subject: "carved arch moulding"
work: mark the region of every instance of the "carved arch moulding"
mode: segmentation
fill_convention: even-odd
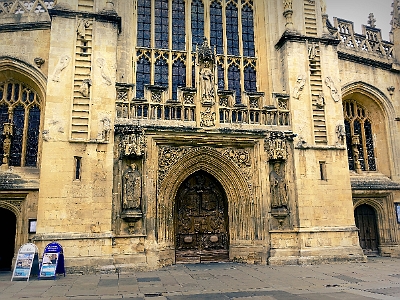
[[[158,241],[172,246],[174,243],[174,232],[168,224],[173,224],[174,220],[174,203],[177,192],[180,186],[189,175],[197,171],[202,170],[208,173],[220,182],[226,194],[228,201],[229,231],[232,245],[237,240],[252,240],[261,239],[262,235],[262,230],[261,226],[255,226],[255,223],[262,224],[260,209],[260,205],[255,201],[251,186],[248,182],[252,180],[252,172],[250,171],[252,166],[251,157],[248,150],[229,148],[218,149],[210,147],[183,147],[161,146],[158,153],[158,159],[159,163],[158,170],[158,202],[157,213],[159,214],[158,221]]]

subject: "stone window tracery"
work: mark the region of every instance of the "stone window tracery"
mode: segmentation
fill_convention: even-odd
[[[38,95],[34,90],[22,83],[11,81],[0,83],[0,164],[7,164],[10,166],[22,166],[37,167],[37,162],[39,138],[40,114],[41,101]]]
[[[138,0],[136,9],[137,21],[136,52],[135,66],[136,70],[135,98],[145,98],[144,90],[146,86],[157,85],[162,85],[166,87],[165,94],[166,99],[178,100],[177,87],[196,87],[196,49],[202,45],[205,37],[216,50],[218,90],[236,89],[236,103],[240,103],[243,91],[253,92],[257,90],[256,78],[257,70],[254,34],[254,9],[252,0],[193,0],[189,1],[181,0]]]
[[[344,100],[343,103],[344,119],[346,135],[346,143],[348,154],[349,169],[356,171],[377,171],[376,165],[372,127],[372,122],[369,116],[368,110],[355,100]]]

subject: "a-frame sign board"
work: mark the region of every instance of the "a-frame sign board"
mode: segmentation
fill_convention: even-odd
[[[36,245],[32,243],[28,243],[21,246],[18,252],[11,280],[12,281],[15,279],[26,279],[26,281],[30,281],[29,280],[31,273],[36,273],[33,275],[36,275],[39,268],[38,251]]]
[[[57,274],[65,274],[64,259],[63,250],[62,246],[58,243],[52,242],[45,247],[40,268],[39,275],[38,279],[45,278],[51,278],[55,279]]]

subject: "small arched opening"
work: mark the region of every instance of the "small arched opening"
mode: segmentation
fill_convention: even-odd
[[[359,230],[359,239],[360,245],[366,255],[379,255],[379,238],[377,222],[377,215],[375,209],[371,206],[367,204],[361,204],[355,208],[354,214],[355,220],[356,225]]]
[[[0,248],[0,271],[10,271],[12,264],[12,260],[14,256],[15,249],[16,229],[16,215],[11,211],[7,209],[0,207],[0,224],[2,240],[2,244]]]

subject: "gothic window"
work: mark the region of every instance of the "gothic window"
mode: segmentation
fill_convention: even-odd
[[[221,4],[217,1],[216,0],[211,3],[210,10],[210,44],[215,46],[217,54],[223,54],[223,21],[222,8]]]
[[[239,49],[238,16],[238,10],[236,6],[237,5],[230,1],[226,8],[226,25],[227,47],[227,53],[230,55],[239,55]]]
[[[346,142],[348,154],[349,166],[349,170],[377,171],[376,167],[373,138],[372,125],[367,109],[365,108],[355,100],[343,100],[343,107],[345,120]]]
[[[185,40],[185,4],[184,0],[173,0],[172,5],[172,26],[173,30],[172,41],[172,46],[174,50],[185,50],[186,41]]]
[[[237,102],[241,100],[243,91],[256,91],[256,56],[254,34],[254,9],[252,0],[158,0],[137,0],[137,25],[135,71],[136,70],[135,82],[136,98],[143,98],[145,85],[161,85],[169,87],[165,92],[167,98],[178,100],[177,87],[189,86],[196,87],[196,81],[198,69],[196,62],[196,46],[203,44],[204,38],[207,38],[209,45],[216,50],[218,65],[217,69],[218,89],[222,90],[235,88]],[[230,67],[233,60],[236,67]]]
[[[159,0],[155,2],[155,47],[158,48],[164,49],[168,49],[168,0]]]
[[[137,9],[137,45],[140,47],[150,47],[150,40],[151,24],[151,20],[149,16],[151,16],[151,0],[138,0]]]
[[[163,86],[167,86],[168,84],[168,65],[167,61],[164,57],[160,57],[156,60],[155,67],[154,84],[157,85]]]
[[[245,90],[249,92],[253,92],[257,91],[256,82],[256,72],[254,67],[250,65],[247,65],[244,69],[244,84]]]
[[[229,85],[228,89],[231,90],[233,90],[235,93],[235,99],[236,103],[240,103],[241,101],[241,95],[240,76],[240,71],[237,65],[233,64],[229,66],[228,73],[228,81]]]
[[[252,57],[255,56],[254,35],[253,13],[253,11],[250,5],[248,4],[247,4],[243,6],[242,11],[242,31],[243,51],[243,55]]]
[[[195,50],[197,45],[199,46],[202,45],[204,37],[204,8],[203,4],[201,0],[193,0],[192,3],[191,23],[192,45],[192,49]]]
[[[186,80],[185,76],[186,72],[186,68],[184,63],[181,59],[177,59],[173,64],[172,69],[172,77],[173,75],[172,84],[172,91],[173,99],[177,99],[177,89],[180,85],[180,87],[185,86]]]
[[[39,138],[40,114],[40,106],[41,102],[39,97],[35,91],[22,83],[13,81],[0,84],[0,164],[5,163],[11,166],[22,166],[37,167],[37,162]],[[7,158],[4,161],[5,154]]]
[[[145,84],[149,84],[150,82],[150,63],[149,59],[145,55],[141,55],[138,60],[137,62],[136,77],[136,97],[139,98],[144,98],[144,88]]]

